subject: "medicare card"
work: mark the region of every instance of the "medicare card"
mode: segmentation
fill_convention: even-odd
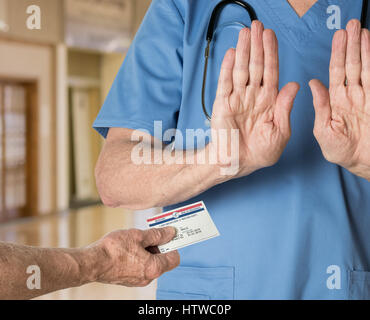
[[[161,253],[166,253],[175,250],[197,243],[216,237],[220,235],[206,208],[205,204],[202,201],[160,214],[146,220],[149,228],[161,228],[169,226],[177,228],[177,234],[175,238],[167,244],[159,246],[158,247]]]

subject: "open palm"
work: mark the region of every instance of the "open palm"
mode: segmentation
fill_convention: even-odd
[[[241,30],[236,50],[231,48],[225,56],[221,70],[216,98],[213,106],[212,127],[217,132],[221,129],[232,130],[239,130],[239,153],[240,167],[239,176],[243,176],[261,168],[273,165],[278,161],[290,137],[290,114],[294,100],[299,88],[298,83],[289,83],[279,92],[278,88],[279,80],[278,43],[273,30],[264,30],[261,22],[254,21],[250,32],[248,28]],[[220,158],[229,151],[220,149]]]
[[[370,32],[365,29],[361,30],[360,22],[352,19],[347,26],[347,30],[341,30],[336,33],[333,40],[330,70],[330,85],[329,92],[319,80],[314,80],[310,82],[314,98],[314,104],[316,112],[316,117],[314,134],[321,147],[324,157],[329,161],[342,166],[354,173],[370,180]]]

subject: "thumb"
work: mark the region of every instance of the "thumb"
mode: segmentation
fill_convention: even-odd
[[[330,98],[328,90],[322,83],[320,80],[315,79],[311,80],[309,84],[312,92],[313,98],[313,102],[315,110],[315,128],[323,128],[327,126],[331,118],[331,113]]]
[[[275,118],[282,132],[289,133],[290,131],[290,114],[293,107],[294,101],[300,88],[299,84],[295,82],[290,82],[282,88],[277,98],[276,105]]]
[[[176,229],[172,227],[168,227],[164,228],[154,228],[143,231],[143,239],[142,244],[144,248],[161,245],[165,244],[171,241],[176,235]]]

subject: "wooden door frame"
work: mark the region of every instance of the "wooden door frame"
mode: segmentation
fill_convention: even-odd
[[[27,160],[26,169],[26,212],[21,212],[21,217],[34,216],[38,214],[38,175],[38,124],[38,84],[36,80],[25,80],[20,78],[8,77],[0,77],[0,85],[2,92],[1,98],[4,99],[4,87],[7,85],[16,85],[21,86],[25,89],[26,95],[26,162]],[[3,152],[3,163],[2,170],[4,170],[5,157],[6,149],[6,145],[4,140],[5,136],[3,136],[3,141],[1,142],[4,147]],[[5,201],[5,191],[2,187],[3,201]],[[3,124],[2,124],[5,129],[4,117],[2,117]]]
[[[27,204],[29,212],[29,215],[34,216],[38,215],[38,192],[39,188],[38,177],[38,159],[39,141],[38,136],[39,124],[38,122],[39,112],[37,103],[38,99],[38,82],[31,82],[26,84],[25,84],[27,96],[26,100],[27,106],[27,128],[29,131],[31,136],[26,138],[27,144],[27,160],[31,162],[27,166]]]
[[[12,47],[17,54],[19,59],[22,55],[22,47],[29,47],[32,55],[35,55],[38,49],[43,50],[39,52],[47,59],[45,67],[39,72],[37,66],[33,65],[22,74],[21,67],[25,65],[26,60],[18,64],[17,68],[13,69],[14,61],[3,68],[0,72],[0,79],[19,82],[27,84],[30,92],[37,88],[38,94],[29,97],[31,103],[35,103],[35,107],[32,112],[33,118],[37,124],[37,134],[34,138],[33,141],[37,148],[37,155],[32,157],[33,161],[37,161],[37,166],[33,172],[34,177],[37,173],[37,178],[33,179],[35,184],[32,193],[33,195],[31,213],[33,215],[41,215],[55,213],[57,210],[56,202],[57,198],[56,192],[57,174],[56,165],[57,153],[56,112],[56,46],[52,45],[9,39],[0,37],[0,45],[8,46]],[[47,136],[47,160],[41,161],[44,156],[41,152],[46,148],[41,146],[42,140]],[[39,203],[42,198],[42,194],[46,189],[47,185],[48,200],[44,203]],[[41,127],[40,121],[42,117],[45,110],[47,118]],[[43,162],[47,165],[47,173],[41,173]],[[45,132],[43,128],[47,129],[48,134],[45,137]],[[47,178],[47,182],[39,180]],[[38,59],[38,63],[42,63]],[[48,106],[47,110],[44,106]],[[36,150],[35,146],[32,147]]]

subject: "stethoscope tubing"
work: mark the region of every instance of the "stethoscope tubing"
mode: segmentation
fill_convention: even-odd
[[[211,44],[215,31],[215,29],[219,15],[226,6],[230,4],[234,4],[238,5],[247,11],[249,15],[251,21],[258,20],[257,14],[253,8],[250,4],[244,1],[240,0],[223,0],[217,4],[212,13],[208,26],[206,38],[207,45],[205,51],[205,60],[203,73],[202,94],[202,106],[204,114],[209,121],[211,121],[211,117],[208,113],[206,106],[205,98],[205,94],[207,78],[208,64],[210,52]],[[361,15],[361,24],[363,28],[367,28],[367,15],[369,0],[363,0],[362,10]]]

